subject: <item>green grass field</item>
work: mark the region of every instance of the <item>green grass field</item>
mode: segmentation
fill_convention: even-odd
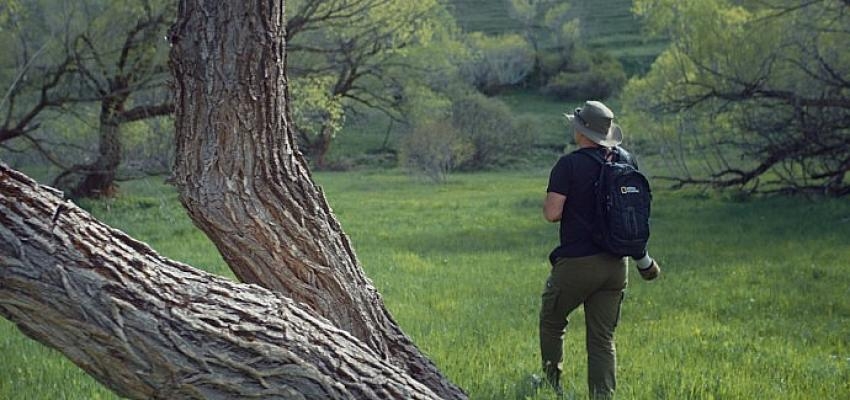
[[[850,204],[846,200],[762,199],[738,202],[692,192],[674,192],[658,189],[654,203],[652,251],[662,264],[665,275],[654,283],[643,282],[633,272],[618,334],[620,399],[844,399],[850,397],[850,264]],[[536,325],[540,291],[547,273],[546,254],[556,242],[557,226],[544,222],[539,211],[548,171],[536,170],[452,176],[447,185],[426,185],[396,171],[323,173],[315,178],[323,185],[366,270],[403,328],[449,377],[466,389],[473,399],[553,399],[551,393],[532,394],[528,377],[538,369]],[[222,275],[231,276],[210,242],[191,225],[172,189],[153,178],[125,183],[118,200],[84,203],[97,217],[146,242],[165,255]],[[5,320],[0,322],[0,399],[82,399],[115,397],[58,354],[28,339]],[[582,312],[578,312],[567,335],[565,380],[568,398],[586,398]]]

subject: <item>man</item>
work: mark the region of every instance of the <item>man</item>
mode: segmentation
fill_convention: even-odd
[[[539,331],[542,361],[546,380],[556,391],[561,392],[560,377],[562,366],[562,347],[569,314],[580,305],[584,305],[587,335],[588,384],[591,398],[611,398],[616,386],[616,358],[614,334],[627,281],[626,259],[606,253],[591,240],[591,226],[595,221],[595,201],[594,184],[599,176],[601,164],[593,158],[575,151],[561,157],[551,171],[544,206],[544,217],[551,222],[560,222],[560,244],[549,255],[552,269],[542,296]],[[575,141],[579,148],[589,148],[607,158],[619,156],[621,161],[626,161],[637,167],[626,151],[620,148],[613,149],[623,141],[622,130],[613,121],[614,113],[599,101],[587,101],[582,108],[576,109],[572,115],[566,115],[574,132]],[[661,273],[658,264],[645,252],[635,260],[642,278],[653,280]]]

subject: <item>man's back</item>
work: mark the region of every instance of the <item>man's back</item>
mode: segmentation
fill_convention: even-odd
[[[603,251],[600,247],[593,243],[590,227],[597,223],[595,214],[596,202],[594,186],[599,176],[601,165],[592,158],[579,152],[586,151],[595,151],[605,156],[606,152],[605,148],[588,148],[574,151],[561,157],[551,172],[547,192],[559,193],[567,197],[560,223],[560,244],[550,254],[550,260],[553,264],[558,258],[569,257],[579,257],[597,254]],[[630,154],[621,148],[617,148],[620,159],[638,168]]]

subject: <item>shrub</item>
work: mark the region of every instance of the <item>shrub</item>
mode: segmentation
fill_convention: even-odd
[[[445,121],[418,124],[402,141],[400,158],[407,169],[415,174],[419,174],[436,183],[443,182],[451,172],[471,155],[472,146],[459,135],[457,130],[449,123]]]
[[[539,76],[538,78],[541,83],[536,85],[535,87],[543,87],[547,81],[565,69],[569,61],[561,52],[555,51],[539,51],[539,61],[540,63],[538,72]]]
[[[468,83],[485,93],[494,93],[501,88],[517,84],[525,80],[534,67],[534,61],[535,55],[527,41],[519,35],[512,34],[497,36],[488,36],[477,32],[469,35],[467,45],[471,56],[460,68],[461,74]]]
[[[554,76],[543,89],[544,94],[554,96],[560,99],[570,98],[575,99],[602,99],[610,97],[619,91],[624,85],[627,79],[622,65],[615,59],[602,53],[594,53],[590,58],[590,62],[584,59],[577,59],[572,61],[569,69]]]
[[[476,93],[466,96],[454,101],[452,107],[452,123],[462,137],[472,145],[472,153],[468,160],[460,165],[463,170],[479,170],[491,167],[510,164],[528,153],[533,145],[533,132],[519,129],[512,115],[511,109],[501,101]]]

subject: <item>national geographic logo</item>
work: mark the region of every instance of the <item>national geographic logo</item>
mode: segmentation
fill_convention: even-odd
[[[620,189],[622,194],[629,194],[636,193],[640,193],[640,191],[638,188],[631,186],[622,186]]]

